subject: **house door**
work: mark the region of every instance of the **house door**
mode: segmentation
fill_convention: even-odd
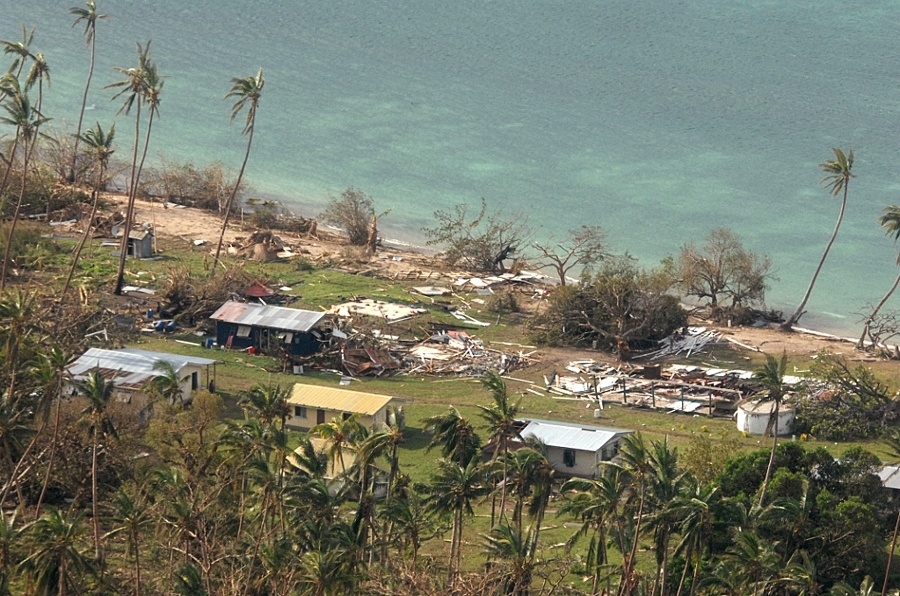
[[[317,409],[317,424],[324,424],[325,422],[325,411],[321,409]]]

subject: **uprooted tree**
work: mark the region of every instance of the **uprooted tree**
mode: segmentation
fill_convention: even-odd
[[[679,286],[686,296],[696,297],[707,310],[710,317],[718,322],[728,320],[741,324],[754,318],[754,307],[763,305],[768,280],[772,278],[770,273],[771,261],[768,256],[761,256],[744,248],[740,236],[728,228],[717,228],[707,234],[704,246],[698,247],[692,240],[683,246],[675,263],[675,272]]]
[[[498,211],[488,213],[486,200],[482,198],[479,211],[471,218],[468,204],[458,204],[450,211],[438,210],[433,213],[437,223],[435,227],[422,229],[428,238],[427,244],[444,246],[442,256],[446,263],[452,266],[462,266],[473,272],[497,274],[507,272],[505,261],[515,258],[521,245],[525,243],[526,225],[522,215],[508,215]]]
[[[559,286],[550,294],[547,307],[533,319],[533,338],[540,343],[584,347],[591,346],[615,351],[623,360],[628,358],[633,350],[652,347],[656,342],[687,324],[687,313],[681,306],[677,296],[670,293],[675,283],[671,272],[663,268],[643,270],[633,257],[627,255],[607,259],[594,275],[584,276],[580,285]]]
[[[601,226],[582,225],[579,229],[570,231],[569,238],[559,241],[552,239],[546,243],[533,242],[533,247],[538,251],[538,255],[534,262],[535,266],[552,268],[558,276],[560,285],[566,285],[569,272],[580,266],[583,271],[589,272],[600,261],[607,256],[608,251],[606,233]]]

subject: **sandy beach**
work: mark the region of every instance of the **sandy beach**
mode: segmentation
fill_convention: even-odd
[[[786,353],[790,359],[807,359],[822,351],[843,355],[848,358],[872,361],[872,357],[855,351],[853,340],[802,329],[802,320],[800,329],[792,333],[784,333],[773,327],[720,327],[702,321],[697,324],[715,329],[734,342],[735,347],[748,353],[757,352],[776,354]],[[215,213],[181,206],[167,206],[138,200],[136,204],[135,221],[140,224],[145,222],[153,225],[157,233],[159,249],[165,251],[168,246],[193,243],[200,240],[214,246],[221,230],[221,220]],[[396,247],[384,247],[364,267],[373,270],[373,274],[389,278],[448,273],[440,261],[434,256]],[[307,238],[294,234],[278,233],[284,240],[313,260],[329,255],[339,254],[347,246],[340,237],[323,231],[315,238]],[[249,235],[253,231],[242,226],[239,217],[226,231],[225,242],[234,242]],[[111,195],[107,199],[123,212],[127,200],[125,196]]]

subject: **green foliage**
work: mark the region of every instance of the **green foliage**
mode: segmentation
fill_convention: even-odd
[[[758,255],[744,248],[739,236],[728,228],[718,228],[707,234],[705,246],[698,248],[693,240],[683,246],[675,264],[678,283],[686,295],[698,298],[709,311],[709,315],[716,321],[731,321],[736,324],[751,323],[755,313],[752,307],[763,304],[768,282],[771,278],[771,261],[768,257]]]
[[[634,259],[626,256],[605,260],[595,275],[585,278],[580,285],[559,287],[550,294],[547,307],[532,320],[532,335],[536,341],[551,345],[591,346],[616,351],[624,359],[632,350],[650,347],[656,342],[687,324],[687,314],[680,305],[677,297],[669,293],[675,280],[665,269],[647,270],[640,268]]]
[[[896,423],[897,415],[893,393],[884,381],[878,378],[872,370],[861,364],[853,366],[840,356],[821,354],[811,368],[812,375],[824,383],[824,389],[816,389],[798,401],[797,408],[796,431],[827,440],[840,441],[879,437],[890,427]]]
[[[489,312],[497,314],[519,313],[521,309],[516,294],[512,291],[500,291],[491,295],[486,302],[485,309]]]
[[[13,239],[10,254],[11,266],[21,268],[33,268],[62,253],[62,249],[56,240],[44,237],[40,228],[34,225],[22,224],[17,227]],[[8,226],[0,226],[0,253],[5,252],[8,233]]]

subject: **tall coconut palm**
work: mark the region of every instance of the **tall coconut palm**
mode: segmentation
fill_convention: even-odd
[[[719,496],[718,487],[701,483],[689,476],[687,478],[688,486],[679,504],[680,518],[678,531],[681,539],[675,550],[675,554],[682,554],[685,561],[676,596],[681,596],[688,571],[691,566],[693,570],[690,593],[693,596],[697,590],[701,563],[704,552],[708,548],[713,532],[713,522],[712,509]]]
[[[900,206],[892,205],[885,208],[883,213],[879,219],[882,228],[887,236],[893,236],[895,244],[900,237]],[[900,283],[900,274],[898,274],[890,288],[875,307],[872,312],[867,318],[865,322],[863,331],[857,343],[857,349],[864,349],[867,338],[869,338],[871,325],[884,305],[891,297]],[[900,266],[900,255],[898,255],[897,261],[897,265]]]
[[[854,161],[854,153],[852,149],[845,152],[837,148],[832,148],[835,159],[824,162],[820,166],[825,175],[821,182],[828,187],[833,197],[842,195],[838,217],[832,234],[821,257],[802,300],[794,314],[782,324],[782,329],[787,331],[791,330],[805,312],[805,308],[821,269],[839,231],[844,214],[847,200],[850,179],[854,176],[852,169]]]
[[[60,430],[63,382],[68,376],[65,369],[71,358],[71,353],[58,346],[54,346],[38,356],[38,366],[42,378],[55,378],[56,386],[54,394],[55,410],[50,449],[44,478],[40,495],[35,510],[35,517],[40,517],[42,505],[44,501],[55,461]]]
[[[26,93],[23,91],[9,98],[4,107],[8,115],[0,119],[0,121],[15,126],[17,137],[21,139],[20,144],[23,148],[23,156],[21,184],[15,209],[7,236],[2,271],[0,275],[0,292],[4,291],[6,281],[13,240],[27,186],[29,163],[40,127],[50,120],[33,107]]]
[[[240,397],[239,404],[245,411],[245,415],[256,416],[263,425],[271,425],[277,420],[279,424],[279,428],[283,429],[287,418],[290,414],[290,406],[287,401],[289,396],[288,391],[279,385],[256,385]]]
[[[458,574],[461,558],[462,536],[465,517],[473,514],[472,503],[487,491],[482,482],[483,471],[477,462],[471,462],[464,467],[453,461],[441,459],[433,476],[426,504],[427,509],[430,513],[451,518],[451,541],[448,568],[448,584],[453,585]]]
[[[235,98],[235,102],[232,107],[230,118],[231,122],[242,112],[246,109],[246,118],[242,134],[247,136],[247,144],[242,164],[234,187],[225,206],[223,221],[214,259],[210,273],[210,277],[214,277],[218,266],[225,233],[237,193],[240,187],[250,153],[255,129],[255,122],[258,105],[265,82],[261,67],[255,77],[237,78],[232,79],[232,88],[224,98]]]
[[[101,447],[101,437],[116,437],[117,433],[107,412],[107,408],[113,396],[114,390],[114,385],[112,381],[107,381],[98,369],[93,369],[84,380],[77,383],[78,392],[87,398],[88,404],[81,414],[86,415],[92,434],[92,460],[91,469],[92,517],[94,540],[95,561],[99,563],[102,559],[101,546],[99,507],[98,474],[98,454]]]
[[[116,71],[122,73],[125,77],[120,81],[107,85],[107,88],[119,89],[112,99],[124,98],[123,104],[118,113],[130,114],[132,107],[135,108],[134,142],[132,151],[131,176],[128,189],[128,197],[116,284],[115,293],[120,295],[124,281],[124,269],[127,251],[128,236],[132,222],[136,192],[138,181],[138,152],[140,145],[141,108],[148,89],[147,78],[148,67],[150,63],[150,40],[145,47],[137,43],[138,66],[129,68],[115,67]]]
[[[768,485],[772,475],[779,431],[779,417],[780,409],[784,396],[784,378],[787,368],[787,356],[784,352],[779,360],[770,354],[766,354],[766,362],[761,369],[755,372],[754,377],[763,384],[765,393],[760,399],[773,402],[772,411],[767,429],[774,428],[772,445],[765,475],[760,491],[759,508],[764,505]]]
[[[136,495],[122,487],[116,494],[113,500],[113,516],[116,526],[104,536],[109,537],[124,534],[126,541],[126,551],[128,556],[133,557],[134,568],[134,581],[135,595],[140,596],[142,592],[141,559],[141,537],[146,529],[154,526],[154,519],[145,498],[140,493]]]
[[[20,568],[30,580],[36,589],[35,593],[64,595],[84,593],[86,576],[94,572],[94,568],[89,558],[81,549],[83,512],[67,515],[54,508],[49,508],[45,514],[30,524],[23,530],[28,538],[32,548],[29,555],[21,561]]]
[[[621,478],[621,471],[615,466],[603,466],[595,479],[573,478],[564,482],[560,490],[565,499],[558,509],[560,515],[565,514],[573,515],[582,521],[581,528],[567,541],[567,547],[571,548],[579,538],[590,534],[587,558],[592,580],[591,594],[599,594],[604,568],[608,565],[607,544],[607,528],[614,524],[617,536],[616,543],[620,545],[624,544],[625,532],[622,518],[618,513],[620,504],[624,496],[625,487]]]
[[[487,406],[479,405],[481,417],[487,422],[490,434],[489,440],[494,446],[494,451],[492,455],[492,462],[496,462],[499,457],[503,467],[500,500],[500,511],[502,516],[505,510],[508,470],[508,442],[514,438],[520,438],[516,421],[519,410],[519,401],[512,403],[509,396],[506,385],[499,373],[493,370],[487,372],[482,379],[482,383],[491,393],[493,404]],[[491,524],[493,527],[496,517],[496,494],[492,495],[491,515]]]
[[[84,22],[84,38],[90,50],[89,68],[84,89],[78,118],[69,176],[70,182],[75,182],[79,141],[83,140],[81,134],[85,110],[95,64],[96,30],[96,24],[98,20],[107,18],[107,14],[97,14],[96,3],[92,0],[87,2],[84,7],[73,7],[68,11],[76,17],[73,23],[73,27]]]
[[[647,512],[647,492],[648,478],[652,471],[651,451],[642,434],[638,432],[624,437],[621,444],[619,460],[616,464],[623,472],[629,486],[629,494],[626,504],[633,520],[629,545],[623,545],[623,562],[621,570],[620,594],[630,594],[636,587],[636,560],[644,519]]]
[[[68,292],[72,279],[84,246],[91,234],[99,203],[100,191],[103,185],[110,157],[115,151],[113,144],[115,137],[115,123],[105,132],[98,121],[95,127],[87,130],[80,138],[86,145],[91,155],[95,171],[93,175],[92,208],[83,233],[74,253],[73,258],[60,298],[64,299]]]
[[[665,592],[669,557],[669,545],[671,537],[679,524],[681,512],[679,506],[685,484],[685,473],[678,468],[677,449],[669,447],[667,436],[660,441],[653,441],[650,452],[651,472],[647,477],[648,512],[647,517],[647,527],[653,531],[653,540],[657,566],[656,575],[651,594],[661,594]]]

